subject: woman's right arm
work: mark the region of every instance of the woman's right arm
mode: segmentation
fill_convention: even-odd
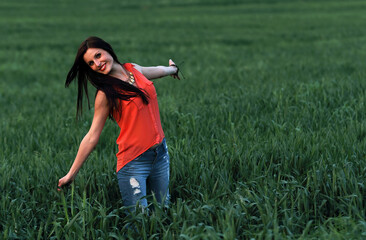
[[[81,142],[75,159],[69,171],[63,178],[59,179],[58,185],[59,191],[62,186],[70,184],[73,181],[81,167],[89,155],[93,150],[97,144],[99,140],[100,135],[102,131],[109,113],[109,107],[107,99],[104,92],[98,91],[95,101],[95,110],[92,124],[90,129]]]

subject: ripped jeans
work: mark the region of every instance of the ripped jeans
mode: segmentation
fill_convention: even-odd
[[[154,149],[149,149],[138,157],[127,164],[117,173],[118,182],[124,206],[135,206],[138,201],[141,206],[147,207],[147,200],[145,196],[154,195],[158,203],[163,203],[168,206],[170,197],[169,194],[169,156],[165,138],[160,145]]]

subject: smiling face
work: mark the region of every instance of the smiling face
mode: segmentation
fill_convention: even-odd
[[[93,70],[100,73],[104,74],[108,74],[110,73],[112,69],[114,64],[114,60],[112,56],[106,51],[102,49],[98,48],[89,48],[85,53],[83,57],[84,60],[87,65]]]

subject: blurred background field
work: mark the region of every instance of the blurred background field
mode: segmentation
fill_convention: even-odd
[[[0,193],[0,238],[15,239],[228,239],[366,239],[365,205],[366,201],[366,174],[365,151],[366,122],[365,117],[366,1],[287,1],[191,0],[176,2],[168,0],[146,1],[85,1],[6,0],[0,2]],[[172,206],[166,210],[158,208],[148,216],[140,211],[128,217],[124,214],[115,174],[118,128],[112,121],[108,121],[97,147],[79,173],[74,184],[62,194],[56,191],[57,180],[67,172],[73,161],[81,140],[88,130],[92,119],[93,109],[84,108],[84,116],[76,122],[76,85],[64,89],[65,77],[73,62],[77,48],[84,39],[92,35],[100,37],[111,43],[121,62],[135,62],[145,66],[167,65],[169,57],[180,64],[185,77],[180,82],[169,77],[155,81],[159,99],[160,111],[171,158],[171,182]],[[130,225],[136,225],[136,231],[131,231]]]

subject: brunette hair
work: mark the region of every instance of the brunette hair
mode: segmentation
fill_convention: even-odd
[[[73,80],[77,77],[78,81],[77,114],[76,112],[77,117],[82,114],[83,93],[85,92],[88,102],[88,106],[90,110],[90,103],[88,93],[87,80],[97,89],[97,93],[100,90],[104,92],[107,98],[110,110],[109,118],[112,118],[113,111],[116,111],[121,114],[122,110],[119,105],[117,100],[129,100],[133,97],[140,96],[145,104],[149,103],[148,97],[144,91],[126,82],[111,76],[96,72],[89,67],[85,62],[83,58],[86,51],[90,48],[99,48],[108,52],[112,57],[114,61],[122,65],[119,61],[110,44],[99,38],[92,36],[82,42],[77,52],[74,63],[67,75],[65,87],[68,87]]]

